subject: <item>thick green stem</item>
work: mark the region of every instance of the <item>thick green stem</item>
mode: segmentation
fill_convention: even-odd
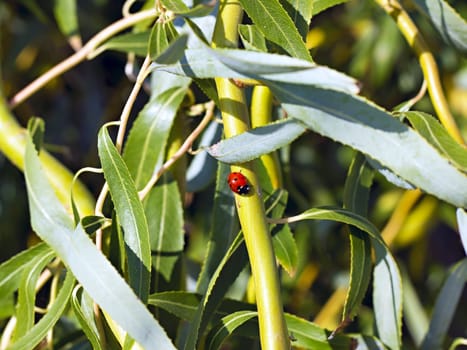
[[[260,188],[254,169],[253,163],[250,162],[236,166],[232,166],[232,171],[239,171],[247,178],[252,189],[249,195],[243,196],[235,194],[236,205],[248,252],[256,291],[260,337],[262,349],[268,350],[273,349],[281,350],[290,348],[290,343],[283,313],[279,279],[276,262],[271,239],[266,221],[263,203],[260,193]],[[249,128],[248,123],[249,118],[244,91],[227,79],[217,78],[216,82],[225,135],[228,138],[245,131]],[[237,32],[237,27],[241,20],[242,10],[238,2],[229,0],[221,2],[213,39],[213,45],[219,47],[236,47],[238,39]]]
[[[26,130],[19,125],[14,117],[8,109],[6,100],[0,94],[0,151],[17,167],[22,171],[24,168],[24,156],[26,144]],[[40,158],[49,180],[54,188],[58,198],[71,212],[70,193],[73,176],[69,170],[65,168],[62,164],[45,151],[41,151]],[[76,181],[73,188],[73,194],[79,210],[82,215],[90,215],[94,213],[94,199],[82,183]]]

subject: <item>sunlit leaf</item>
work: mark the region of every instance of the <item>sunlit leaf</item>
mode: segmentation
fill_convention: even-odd
[[[244,0],[240,0],[242,6],[256,25],[266,38],[280,46],[292,56],[306,60],[311,61],[310,55],[293,22],[278,0],[260,0],[254,1]]]
[[[457,215],[457,219],[461,241],[465,252],[467,256],[467,214],[464,209],[458,208],[456,213]]]
[[[97,304],[104,310],[133,338],[143,346],[150,348],[156,343],[167,349],[175,349],[170,340],[158,323],[115,269],[93,243],[79,224],[74,230],[74,224],[70,216],[58,200],[46,177],[31,140],[27,138],[25,161],[25,174],[31,217],[31,224],[36,233],[53,249]],[[56,299],[57,308],[65,308],[67,299],[71,294],[75,279],[69,274],[69,289],[62,288],[64,295],[63,300]],[[50,313],[51,317],[60,317],[60,312]],[[40,322],[47,323],[51,321],[44,317]],[[25,344],[30,344],[30,340],[26,339]]]
[[[270,83],[271,89],[283,104],[284,109],[289,113],[289,117],[295,118],[303,122],[309,128],[323,135],[347,145],[373,158],[410,183],[448,202],[461,207],[467,206],[467,176],[453,166],[433,147],[412,129],[405,125],[385,111],[360,97],[337,91],[326,90],[306,85],[299,85]]]
[[[157,21],[154,25],[151,31],[149,42],[148,52],[151,59],[153,60],[159,56],[169,45],[169,41],[167,37],[166,28],[168,24],[161,22]]]
[[[172,66],[154,66],[158,69],[181,75],[199,78],[209,78],[220,77],[241,79],[246,78],[251,78],[259,80],[279,82],[283,83],[290,82],[300,85],[304,84],[354,93],[359,92],[359,87],[356,81],[352,78],[327,67],[318,65],[304,60],[277,54],[233,49],[214,49],[205,46],[198,48],[185,50],[185,56],[180,63]]]
[[[427,113],[419,112],[406,112],[404,114],[408,119],[417,132],[418,132],[435,147],[442,154],[446,156],[450,162],[451,162],[457,167],[464,172],[467,172],[467,149],[462,146],[451,137],[443,126],[433,117]]]
[[[182,102],[190,82],[183,79],[176,79],[169,82],[165,80],[164,82],[170,86],[169,90],[162,91],[150,100],[139,114],[132,127],[125,145],[123,156],[137,188],[139,190],[143,188],[149,180],[156,169],[161,166],[165,156],[166,146],[170,131],[179,107]]]
[[[315,5],[316,0],[312,1],[304,0],[280,0],[281,4],[287,12],[294,23],[297,29],[303,40],[305,39],[309,30],[310,22],[312,15],[313,9]]]
[[[376,323],[380,339],[386,344],[392,348],[396,349],[400,348],[402,320],[402,287],[399,272],[395,261],[381,237],[376,227],[363,217],[353,212],[339,208],[324,208],[314,208],[306,211],[298,216],[301,220],[329,220],[344,223],[355,227],[369,235],[372,241],[376,258],[373,276],[373,301]]]
[[[151,266],[151,258],[149,232],[143,206],[140,200],[133,180],[127,167],[110,138],[106,126],[104,126],[99,133],[98,140],[98,146],[99,156],[104,173],[120,224],[123,228],[127,252],[128,266],[129,282],[139,297],[145,302],[149,291],[149,285]]]
[[[298,347],[306,349],[347,350],[352,342],[350,337],[340,335],[336,335],[330,340],[330,332],[309,321],[291,314],[285,313],[284,316],[291,339],[292,345]],[[149,303],[165,310],[184,320],[191,322],[203,295],[185,292],[153,293],[149,298]],[[213,333],[219,330],[222,331],[222,318],[227,317],[238,312],[246,316],[251,320],[244,319],[242,320],[253,324],[246,331],[243,327],[244,333],[254,337],[258,337],[257,320],[249,317],[256,313],[256,309],[255,305],[228,299],[223,299],[213,315],[213,320],[219,323],[219,327],[214,328],[208,338],[214,335]],[[377,339],[369,339],[367,340],[376,343]],[[220,333],[219,340],[216,344],[222,341]],[[378,349],[375,347],[368,347],[368,349]],[[227,335],[227,331],[223,335]]]
[[[239,327],[249,320],[257,316],[257,311],[238,311],[227,316],[223,317],[220,325],[214,327],[212,331],[208,334],[206,343],[207,349],[216,350],[220,348],[225,339],[235,331]]]
[[[351,319],[356,315],[366,293],[370,282],[372,265],[371,244],[369,237],[356,227],[349,226],[350,236],[350,277],[349,288],[344,306],[343,317],[345,323],[347,319]],[[373,172],[362,154],[358,153],[354,158],[349,169],[344,190],[344,207],[357,213],[363,215],[367,215],[368,208],[369,194],[373,178]]]
[[[291,231],[289,225],[281,225],[279,226],[271,225],[271,233],[274,252],[279,263],[289,275],[293,275],[297,267],[298,255],[298,249]],[[268,197],[266,199],[265,206],[267,210],[266,214],[272,218],[279,218],[283,217],[287,205],[288,195],[285,190],[277,190]]]
[[[53,304],[48,309],[47,313],[22,337],[15,342],[15,343],[8,347],[9,350],[18,350],[31,349],[40,343],[40,342],[58,321],[67,305],[72,292],[75,281],[72,273],[68,272],[63,283],[63,284],[55,298]]]
[[[82,286],[78,286],[74,289],[71,300],[71,304],[73,308],[74,313],[81,327],[87,338],[92,345],[94,350],[99,350],[103,349],[101,344],[100,335],[95,321],[94,314],[93,302],[89,295],[82,289]]]
[[[446,43],[450,44],[463,53],[467,53],[467,22],[458,14],[454,8],[450,6],[448,2],[443,0],[415,0],[415,2],[426,16],[430,19]]]
[[[27,270],[31,268],[31,263],[35,262],[37,257],[47,256],[52,257],[55,255],[51,248],[44,243],[40,243],[21,252],[0,265],[0,299],[4,299],[18,288],[23,271]]]
[[[152,261],[152,265],[156,273],[154,284],[156,292],[159,289],[159,277],[163,277],[166,281],[170,281],[175,264],[180,259],[183,251],[184,241],[184,231],[183,210],[179,192],[177,182],[166,173],[151,191],[149,197],[144,204],[149,226]]]
[[[239,135],[224,140],[208,148],[208,151],[211,156],[223,162],[230,163],[239,163],[248,161],[269,153],[279,148],[289,144],[305,132],[306,128],[301,122],[294,120],[287,119],[279,122],[272,123],[266,126],[255,128]]]
[[[35,316],[36,292],[36,286],[41,273],[46,266],[51,260],[52,256],[48,254],[46,255],[42,255],[36,256],[30,264],[29,268],[23,270],[20,284],[18,290],[18,298],[16,308],[16,313],[17,325],[14,333],[13,342],[24,336],[30,331],[34,324]]]
[[[155,62],[162,64],[167,64],[165,65],[173,64],[177,62],[182,58],[187,45],[188,40],[188,36],[186,34],[182,34],[172,41],[164,51],[159,54],[157,58],[155,58]]]
[[[210,4],[205,4],[201,3],[197,5],[192,8],[188,8],[182,0],[161,0],[161,3],[169,10],[173,12],[177,15],[184,17],[202,17],[208,15],[212,11],[214,7]]]
[[[256,51],[267,52],[266,40],[260,30],[254,25],[239,25],[239,33],[243,44],[246,49],[252,51]]]

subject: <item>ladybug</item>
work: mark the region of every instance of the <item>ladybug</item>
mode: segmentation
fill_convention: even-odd
[[[245,195],[249,193],[250,189],[250,187],[246,178],[244,175],[238,172],[233,172],[231,173],[230,173],[227,180],[230,187],[232,191],[240,195]]]

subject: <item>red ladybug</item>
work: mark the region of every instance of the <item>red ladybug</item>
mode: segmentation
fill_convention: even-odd
[[[232,191],[240,195],[245,195],[249,193],[250,189],[250,187],[246,178],[244,175],[238,172],[233,172],[229,174],[228,179],[228,183]]]

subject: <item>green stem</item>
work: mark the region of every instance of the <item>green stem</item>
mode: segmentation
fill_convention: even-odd
[[[252,188],[250,195],[243,196],[235,194],[236,206],[248,253],[255,286],[257,302],[260,337],[262,349],[268,350],[273,349],[282,350],[290,348],[290,343],[283,313],[279,279],[276,262],[271,239],[266,221],[263,203],[259,189],[259,185],[253,163],[251,162],[231,167],[232,171],[239,171],[247,178]],[[231,137],[247,130],[249,116],[244,91],[228,79],[217,78],[216,83],[226,138]],[[238,42],[237,27],[242,17],[242,9],[238,1],[226,0],[220,2],[220,8],[213,38],[213,45],[219,47],[236,47]]]
[[[26,144],[26,130],[19,125],[14,117],[8,109],[6,100],[0,94],[0,151],[17,167],[22,171],[24,168],[24,156]],[[71,213],[70,193],[73,177],[72,173],[67,169],[57,160],[43,149],[40,154],[40,158],[49,180],[54,188],[58,198]],[[80,181],[75,181],[73,189],[73,193],[79,210],[82,215],[90,215],[94,213],[94,198]]]
[[[272,120],[272,110],[273,96],[269,88],[265,86],[255,86],[253,90],[251,104],[251,123],[252,128],[263,126],[269,124]],[[271,152],[260,157],[261,162],[264,167],[269,178],[273,189],[283,188],[283,182],[282,173],[277,152]]]
[[[440,121],[450,135],[460,144],[465,145],[465,142],[461,134],[451,113],[441,85],[438,68],[433,55],[420,32],[406,11],[402,7],[397,0],[375,0],[377,4],[383,8],[394,20],[408,43],[417,56],[425,79],[428,86],[428,91],[434,108]]]

